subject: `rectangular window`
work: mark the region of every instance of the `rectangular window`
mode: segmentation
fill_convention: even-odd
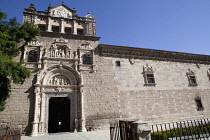
[[[83,57],[83,64],[87,65],[91,65],[92,63],[92,58],[90,54],[84,54]]]
[[[83,29],[77,29],[77,34],[79,35],[83,35]]]
[[[38,26],[41,31],[46,31],[46,25],[39,24]]]
[[[52,26],[52,32],[57,33],[61,32],[59,30],[59,26]]]
[[[197,84],[196,81],[196,80],[195,76],[189,76],[189,83],[192,84]]]
[[[71,34],[71,28],[70,27],[66,27],[65,30],[66,35],[67,34]]]
[[[200,97],[196,97],[195,100],[197,108],[197,111],[201,111],[204,110],[201,100],[201,98]]]
[[[154,74],[146,74],[146,80],[148,84],[155,84]]]
[[[121,65],[120,61],[116,61],[115,64],[116,67],[120,67]]]
[[[196,77],[194,76],[188,76],[189,84],[189,86],[197,86],[197,84]]]

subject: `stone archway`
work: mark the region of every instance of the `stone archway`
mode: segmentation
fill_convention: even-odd
[[[56,65],[51,67],[50,67],[45,70],[40,71],[37,75],[37,80],[35,85],[35,103],[34,120],[32,124],[33,124],[32,136],[36,136],[36,135],[48,133],[49,119],[48,121],[49,115],[49,104],[50,98],[60,97],[61,98],[66,98],[66,97],[70,99],[70,127],[70,131],[74,131],[74,129],[80,130],[81,131],[85,130],[83,107],[83,95],[81,91],[82,83],[82,79],[79,73],[75,71],[71,68],[64,65]],[[74,123],[77,122],[79,123]]]

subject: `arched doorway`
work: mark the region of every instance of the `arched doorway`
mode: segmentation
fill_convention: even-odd
[[[48,128],[48,133],[66,132],[70,132],[70,99],[67,97],[52,97],[49,101],[49,111]]]
[[[34,84],[35,88],[34,92],[35,96],[34,121],[32,123],[33,127],[31,136],[35,136],[41,134],[49,133],[66,132],[74,132],[75,130],[80,131],[85,131],[85,122],[83,110],[83,95],[81,91],[81,87],[83,86],[81,75],[76,71],[71,68],[60,63],[60,65],[55,65],[41,71],[37,74],[37,79],[36,84]],[[60,114],[64,114],[65,118],[64,122],[60,121],[60,115]],[[64,100],[60,104],[59,100]],[[58,115],[59,110],[62,112]],[[59,128],[59,121],[61,126]]]

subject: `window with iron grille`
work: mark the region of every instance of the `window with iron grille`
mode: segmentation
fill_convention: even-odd
[[[83,64],[87,65],[91,65],[92,63],[92,56],[89,54],[84,54],[82,58],[83,58]]]
[[[187,74],[188,78],[189,86],[197,86],[197,82],[195,74],[193,71],[189,70],[189,72]]]
[[[145,86],[155,86],[156,84],[155,76],[154,75],[154,71],[151,65],[150,67],[147,63],[146,66],[143,67],[143,71],[145,71],[143,73],[145,81]]]
[[[189,76],[189,84],[197,84],[195,76]]]
[[[155,84],[155,81],[154,74],[147,74],[145,75],[146,77],[146,83],[149,84]]]

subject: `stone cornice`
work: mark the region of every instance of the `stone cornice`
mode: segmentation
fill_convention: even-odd
[[[98,47],[100,55],[102,56],[111,57],[129,58],[142,59],[152,60],[169,61],[180,62],[191,63],[195,63],[210,64],[210,55],[193,54],[189,53],[176,52],[170,51],[158,50],[142,48],[132,47],[122,46],[110,45],[104,44],[100,44]]]
[[[35,11],[31,12],[27,11],[26,13],[26,11],[22,13],[25,15],[35,15],[45,17],[50,17],[54,19],[62,19],[71,20],[82,21],[87,22],[91,22],[95,23],[95,19],[91,19],[86,17],[82,17],[77,15],[78,16],[73,16],[69,18],[59,17],[55,17],[51,16],[49,11]]]
[[[75,35],[69,34],[59,33],[45,32],[41,32],[41,36],[44,37],[61,37],[61,36],[66,39],[73,39],[86,40],[95,41],[99,41],[100,39],[100,37],[92,36],[79,35]]]

